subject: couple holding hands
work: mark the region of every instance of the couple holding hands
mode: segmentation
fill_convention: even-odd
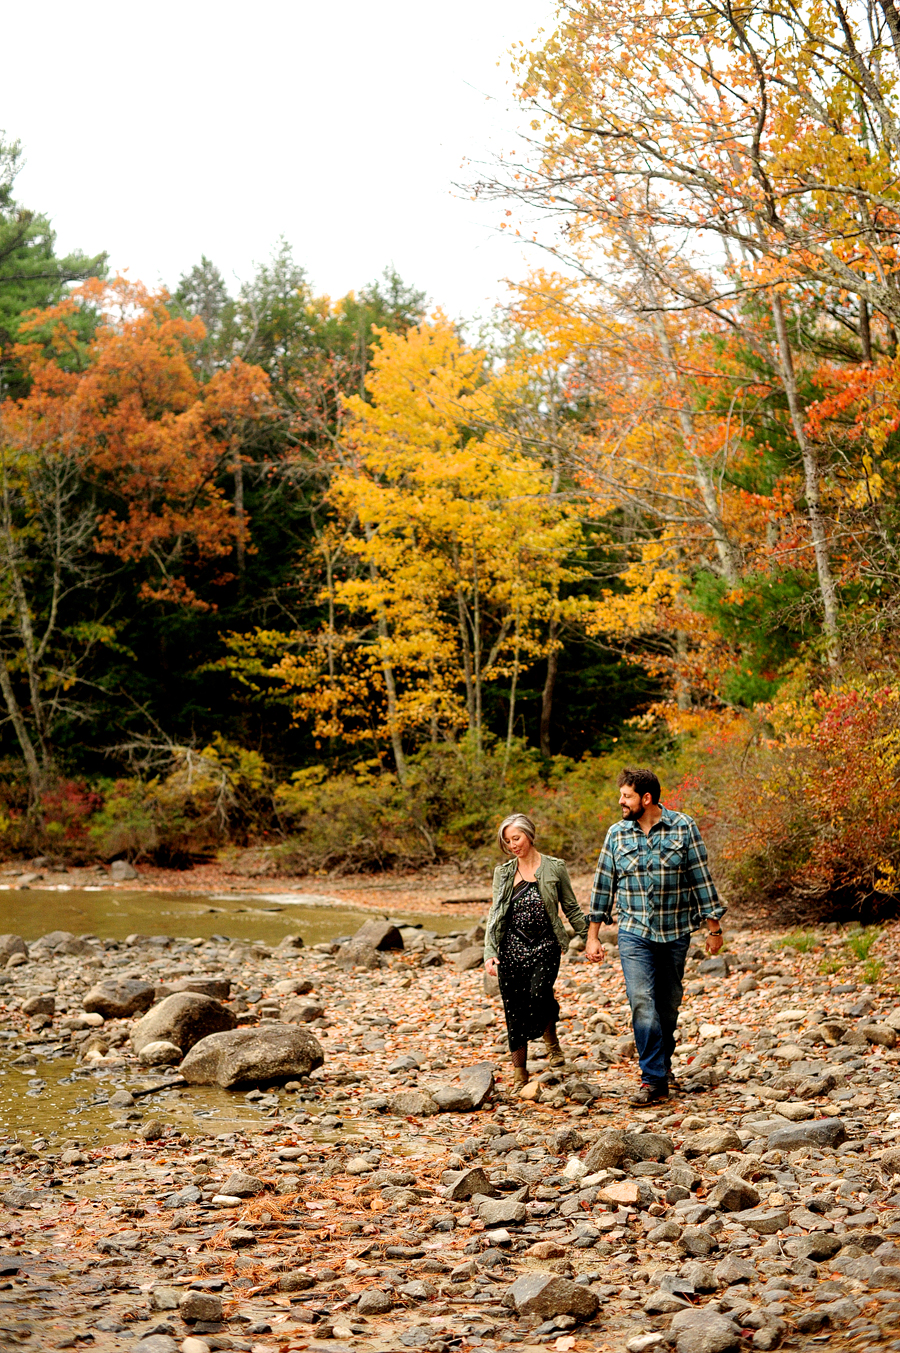
[[[525,814],[513,814],[502,821],[497,835],[501,848],[510,859],[496,867],[484,948],[486,972],[497,976],[505,1013],[516,1091],[528,1084],[527,1043],[542,1036],[553,1068],[566,1066],[556,1031],[559,1009],[553,989],[568,937],[559,915],[560,906],[577,934],[586,939],[586,958],[595,965],[604,963],[604,947],[599,938],[600,925],[611,925],[614,901],[618,911],[618,945],[643,1083],[629,1101],[644,1106],[666,1099],[675,1085],[671,1070],[675,1031],[683,990],[683,973],[692,933],[705,923],[707,952],[716,955],[724,942],[719,918],[725,913],[708,869],[706,849],[693,818],[660,805],[660,782],[652,770],[626,768],[617,777],[622,820],[609,828],[599,857],[587,921],[575,897],[564,862],[537,852],[534,822]]]

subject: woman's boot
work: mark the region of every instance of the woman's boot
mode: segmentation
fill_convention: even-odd
[[[565,1068],[566,1062],[558,1038],[555,1025],[549,1025],[543,1034],[543,1040],[547,1049],[549,1065],[555,1068]]]
[[[514,1067],[513,1076],[513,1090],[517,1093],[528,1083],[529,1079],[528,1070],[524,1067]]]

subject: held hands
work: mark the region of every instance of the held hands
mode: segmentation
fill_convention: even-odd
[[[604,946],[597,937],[589,935],[585,948],[585,955],[588,961],[596,964],[604,962]]]
[[[714,933],[708,933],[705,946],[710,955],[715,955],[719,953],[722,947],[724,941],[724,937],[721,931]]]
[[[497,976],[498,964],[497,958],[491,957],[485,961],[484,968],[487,975],[492,976]]]

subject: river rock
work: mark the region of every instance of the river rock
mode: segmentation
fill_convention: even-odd
[[[583,1163],[586,1168],[586,1173],[594,1173],[604,1169],[619,1168],[626,1157],[625,1133],[618,1129],[607,1128],[601,1131],[585,1155]]]
[[[241,1084],[290,1080],[309,1073],[324,1064],[323,1048],[305,1026],[290,1026],[274,1022],[255,1028],[246,1028],[214,1033],[199,1040],[188,1053],[179,1069],[188,1082],[196,1084],[216,1084],[226,1089]]]
[[[357,1313],[361,1315],[377,1315],[384,1314],[391,1310],[393,1303],[391,1297],[384,1291],[377,1289],[367,1289],[361,1294],[356,1306]]]
[[[180,1298],[178,1309],[183,1320],[192,1322],[201,1321],[218,1321],[222,1319],[223,1309],[222,1299],[217,1295],[212,1293],[189,1289]]]
[[[635,1161],[661,1161],[666,1159],[674,1153],[674,1145],[670,1138],[662,1134],[648,1132],[644,1133],[636,1133],[626,1132],[623,1137],[626,1158]]]
[[[458,952],[450,954],[450,959],[460,973],[480,968],[484,961],[484,943],[475,945],[469,946]]]
[[[759,1204],[760,1196],[756,1188],[751,1184],[739,1177],[726,1174],[720,1178],[710,1191],[707,1198],[710,1207],[731,1213],[754,1208]]]
[[[445,1171],[442,1177],[445,1193],[445,1197],[452,1201],[465,1201],[479,1194],[489,1197],[495,1196],[496,1191],[481,1166],[457,1171]]]
[[[52,995],[40,994],[25,1001],[22,1006],[22,1012],[28,1016],[53,1016],[55,1012],[55,999]]]
[[[734,1219],[741,1225],[762,1235],[771,1235],[783,1230],[790,1225],[790,1219],[786,1208],[756,1208],[736,1213]]]
[[[390,1101],[390,1112],[401,1117],[414,1117],[434,1115],[440,1111],[439,1107],[432,1095],[425,1091],[416,1089],[402,1091],[393,1096]]]
[[[475,1107],[469,1090],[462,1086],[444,1085],[432,1090],[432,1097],[437,1105],[440,1112],[450,1112],[457,1113],[472,1112]]]
[[[489,1063],[482,1063],[470,1067],[462,1068],[459,1074],[461,1082],[470,1096],[474,1109],[481,1109],[486,1101],[494,1090],[493,1066]]]
[[[309,1023],[324,1016],[325,1012],[322,1006],[314,1002],[294,998],[286,1000],[282,1008],[281,1020],[287,1024],[296,1024]]]
[[[832,1118],[814,1120],[789,1127],[777,1129],[768,1136],[767,1146],[769,1150],[791,1151],[801,1147],[834,1148],[842,1144],[847,1138],[846,1127],[840,1118]]]
[[[510,1287],[503,1298],[503,1304],[515,1310],[519,1316],[533,1315],[546,1320],[561,1315],[570,1315],[579,1320],[591,1319],[597,1312],[600,1300],[591,1289],[561,1276],[543,1273],[529,1273],[521,1276]]]
[[[236,1029],[236,1019],[230,1010],[213,998],[195,992],[179,992],[165,998],[142,1018],[135,1026],[131,1035],[132,1046],[138,1054],[149,1043],[162,1040],[175,1044],[185,1054],[198,1042],[210,1035]]]
[[[138,877],[137,872],[128,860],[118,859],[112,862],[110,866],[110,878],[114,881],[130,881],[134,880]]]
[[[191,992],[207,996],[220,1001],[225,1001],[229,999],[231,992],[231,980],[226,978],[201,977],[199,978],[184,978],[168,980],[164,985],[165,989],[157,988],[161,993],[156,999],[162,999],[168,995],[183,992]]]
[[[138,1060],[145,1066],[153,1066],[174,1065],[181,1061],[183,1054],[181,1049],[176,1045],[166,1040],[156,1040],[144,1045],[138,1055]]]
[[[82,1004],[86,1012],[99,1014],[105,1019],[127,1018],[148,1010],[153,1005],[155,989],[153,984],[139,979],[119,978],[106,978],[94,985],[87,993]]]
[[[341,945],[337,957],[337,962],[342,968],[361,967],[370,971],[380,967],[378,952],[372,944],[354,939],[347,943]]]
[[[750,1283],[756,1281],[757,1276],[755,1268],[750,1262],[735,1255],[729,1255],[717,1265],[714,1271],[715,1282],[721,1286],[730,1286],[745,1282]]]
[[[368,945],[377,950],[402,950],[404,946],[403,938],[398,928],[389,921],[372,919],[363,924],[353,937],[352,942]]]
[[[741,1328],[732,1320],[723,1314],[703,1309],[692,1308],[674,1314],[671,1325],[671,1333],[675,1335],[677,1353],[736,1353],[741,1343]]]
[[[241,1198],[253,1197],[263,1192],[267,1186],[263,1180],[242,1171],[235,1171],[221,1186],[219,1193],[224,1195]]]
[[[808,1259],[818,1263],[832,1259],[841,1250],[842,1242],[838,1236],[825,1232],[814,1232],[809,1235],[794,1239],[790,1244],[791,1251],[799,1258]]]
[[[728,1151],[743,1151],[743,1144],[735,1132],[729,1128],[709,1128],[704,1130],[687,1134],[681,1150],[687,1158],[703,1155],[713,1155],[722,1154]]]
[[[684,1254],[691,1257],[700,1259],[707,1258],[718,1249],[718,1243],[713,1235],[703,1227],[699,1225],[690,1225],[685,1227],[677,1243],[678,1249]]]
[[[28,956],[28,948],[24,940],[21,936],[10,933],[0,935],[0,958],[8,959],[14,954],[20,954],[26,957]]]
[[[486,1227],[490,1228],[518,1224],[526,1219],[526,1208],[524,1203],[510,1198],[501,1198],[497,1199],[487,1198],[479,1205],[478,1212]]]

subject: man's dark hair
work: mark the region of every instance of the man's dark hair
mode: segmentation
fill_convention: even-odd
[[[646,768],[623,768],[617,779],[617,785],[620,789],[624,786],[632,787],[641,798],[647,793],[651,794],[653,804],[658,804],[661,792],[660,782],[654,772]]]

